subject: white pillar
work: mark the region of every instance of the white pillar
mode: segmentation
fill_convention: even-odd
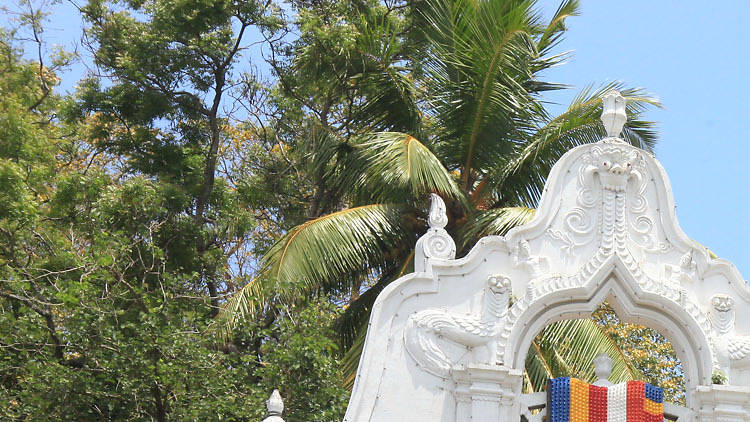
[[[497,365],[471,364],[451,370],[454,383],[454,395],[456,402],[456,422],[485,421],[506,421],[516,420],[519,414],[518,403],[520,397],[522,384],[522,373],[517,370]]]
[[[750,422],[750,387],[743,387],[727,385],[713,385],[709,386],[698,386],[695,392],[696,410],[696,421],[703,422]]]

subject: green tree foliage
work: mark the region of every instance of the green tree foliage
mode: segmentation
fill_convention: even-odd
[[[125,11],[95,15],[88,11],[93,22],[91,35],[105,52],[100,65],[123,75],[84,81],[76,98],[63,98],[50,92],[57,81],[50,68],[24,58],[13,36],[2,33],[0,88],[0,326],[0,420],[259,420],[264,414],[263,402],[274,387],[288,395],[289,421],[337,420],[346,401],[330,326],[335,313],[329,304],[313,301],[268,310],[269,319],[242,326],[231,342],[210,334],[219,296],[208,284],[233,278],[231,252],[255,228],[242,192],[222,177],[206,182],[213,151],[212,124],[219,124],[223,141],[227,119],[200,113],[201,104],[187,106],[158,87],[163,81],[173,89],[191,83],[199,99],[201,70],[187,68],[196,58],[159,57],[163,66],[172,59],[189,78],[171,83],[167,74],[148,73],[145,62],[128,63],[120,58],[107,62],[107,51],[128,52],[125,43],[147,41],[141,19],[130,19]],[[226,41],[232,26],[213,22],[196,23],[194,37],[185,54],[198,54],[197,41],[206,42],[205,51],[223,55],[211,34]],[[165,44],[157,33],[151,44],[138,44],[129,51],[143,61],[157,58]],[[180,4],[149,4],[159,10],[161,20],[175,14]],[[205,14],[215,16],[217,4],[209,3]],[[207,184],[211,185],[207,200],[202,200]],[[221,3],[222,7],[249,7]],[[188,31],[178,27],[173,34]]]
[[[178,253],[168,255],[170,270],[197,274],[211,297],[212,313],[217,313],[225,262],[226,240],[245,238],[252,224],[243,202],[226,179],[217,179],[217,170],[223,159],[222,150],[227,138],[225,127],[234,123],[229,98],[243,82],[235,65],[250,41],[247,34],[251,31],[259,31],[270,36],[281,23],[274,4],[250,1],[203,1],[111,2],[92,0],[81,11],[90,26],[87,31],[95,63],[107,74],[106,78],[88,78],[78,92],[80,113],[93,119],[88,141],[99,150],[123,159],[124,172],[144,175],[158,181],[160,187],[170,189],[168,211],[173,217],[171,224],[179,226],[180,238],[164,237]]]
[[[437,192],[447,201],[451,231],[463,255],[481,236],[502,233],[532,217],[550,166],[569,148],[601,138],[599,97],[611,87],[620,87],[630,102],[626,140],[651,150],[656,136],[643,114],[656,101],[641,91],[613,84],[582,90],[561,116],[550,116],[543,105],[544,92],[564,87],[543,80],[543,72],[567,57],[553,52],[566,29],[565,20],[579,11],[577,1],[566,0],[548,21],[542,18],[534,1],[465,0],[387,1],[296,0],[289,3],[228,0],[90,0],[79,8],[85,23],[84,41],[92,70],[69,97],[55,93],[59,73],[74,55],[48,52],[43,37],[47,3],[20,0],[19,27],[0,34],[0,420],[259,420],[271,389],[279,388],[286,401],[288,422],[341,420],[346,400],[345,384],[352,381],[370,307],[379,291],[413,267],[413,244],[426,229],[427,194]],[[543,331],[527,364],[527,387],[536,389],[545,374],[577,370],[600,350],[634,346],[629,358],[640,359],[635,346],[643,331],[611,332],[606,317],[603,323],[565,323]],[[633,374],[624,358],[617,367],[620,374]],[[31,42],[33,61],[18,40]],[[643,360],[645,375],[659,363]]]
[[[319,302],[298,312],[293,312],[281,317],[279,334],[268,333],[261,350],[266,362],[256,371],[264,388],[255,388],[258,400],[265,400],[272,388],[278,388],[285,399],[286,410],[284,420],[292,422],[321,421],[338,421],[342,419],[348,400],[349,392],[342,388],[340,367],[337,361],[325,358],[337,352],[332,325],[340,311],[328,302]],[[256,329],[242,331],[259,334],[263,332]]]
[[[594,320],[607,336],[616,344],[626,360],[639,370],[638,378],[664,389],[665,399],[670,402],[685,404],[685,381],[683,375],[682,365],[668,339],[655,330],[642,325],[623,323],[606,302],[593,315]]]
[[[657,331],[641,325],[623,323],[608,303],[604,302],[593,314],[591,319],[578,319],[559,322],[545,327],[532,344],[527,355],[524,387],[526,391],[541,391],[550,377],[559,376],[575,377],[591,383],[596,381],[591,358],[603,352],[614,358],[613,373],[609,380],[615,383],[635,379],[640,379],[664,389],[665,399],[670,402],[684,404],[685,390],[682,365],[668,340]]]

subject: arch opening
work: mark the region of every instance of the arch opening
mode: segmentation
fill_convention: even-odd
[[[684,401],[690,408],[697,385],[711,385],[712,359],[709,341],[701,325],[678,303],[641,289],[638,283],[617,259],[604,266],[583,286],[559,290],[535,301],[520,315],[510,335],[506,350],[506,362],[513,368],[523,369],[534,340],[544,328],[558,321],[588,318],[597,310],[602,302],[606,301],[622,322],[645,326],[660,333],[671,345],[681,364],[685,388]]]
[[[578,378],[590,383],[597,381],[593,361],[602,352],[613,358],[612,374],[608,381],[615,383],[631,380],[641,380],[663,389],[666,401],[679,405],[685,406],[685,392],[684,373],[681,362],[668,339],[656,330],[643,325],[624,323],[612,307],[605,300],[592,314],[589,318],[569,319],[555,322],[543,328],[535,337],[526,354],[525,363],[523,394],[545,391],[548,378],[564,376]]]

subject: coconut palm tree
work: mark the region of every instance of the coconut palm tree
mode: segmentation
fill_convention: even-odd
[[[386,25],[362,25],[361,60],[373,63],[349,78],[370,89],[359,118],[372,124],[346,140],[323,125],[312,130],[308,163],[342,199],[339,210],[301,223],[282,236],[262,259],[262,271],[227,302],[222,316],[229,323],[257,312],[270,300],[294,300],[321,291],[350,291],[338,328],[347,354],[347,374],[353,376],[369,311],[377,294],[389,283],[411,270],[415,240],[428,229],[425,218],[428,193],[439,193],[447,204],[450,224],[446,228],[457,241],[460,256],[482,236],[501,235],[532,217],[549,170],[561,155],[575,146],[599,140],[606,134],[599,120],[601,96],[613,88],[619,89],[628,102],[629,121],[622,135],[627,142],[650,151],[656,140],[653,124],[641,118],[646,109],[659,103],[639,89],[630,89],[615,83],[582,90],[561,115],[551,116],[545,107],[543,93],[566,87],[541,80],[541,74],[568,56],[552,53],[565,31],[564,19],[578,13],[578,0],[564,0],[549,22],[542,19],[533,0],[425,0],[414,5],[414,26],[423,40],[416,60],[376,60],[390,53],[390,43],[395,43]],[[577,359],[588,362],[602,350],[614,345],[590,322],[563,324],[539,339],[538,352],[530,354],[528,388],[539,388],[543,372],[551,373],[571,357],[557,356],[553,366],[548,348],[555,340],[574,334],[580,339],[596,339]]]

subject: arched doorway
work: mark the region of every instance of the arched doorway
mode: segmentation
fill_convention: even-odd
[[[613,308],[622,321],[643,325],[658,331],[669,340],[683,365],[686,393],[686,402],[689,408],[693,403],[693,393],[697,386],[711,384],[712,366],[711,345],[708,337],[695,318],[676,302],[666,300],[661,296],[644,291],[620,261],[614,258],[608,268],[604,267],[593,276],[590,281],[581,287],[559,290],[539,298],[527,305],[527,309],[520,314],[511,331],[506,348],[506,362],[513,368],[523,368],[529,347],[537,334],[547,325],[564,319],[587,318],[596,310],[600,303],[606,300]]]
[[[608,374],[604,379],[613,384],[634,380],[640,380],[663,389],[664,401],[685,406],[685,388],[683,367],[669,340],[657,331],[642,325],[623,322],[608,302],[603,302],[590,317],[558,321],[547,326],[535,337],[527,352],[522,392],[526,394],[546,391],[550,378],[567,377],[576,378],[590,384],[599,381],[602,377],[597,372],[597,358],[606,357],[611,360]]]

